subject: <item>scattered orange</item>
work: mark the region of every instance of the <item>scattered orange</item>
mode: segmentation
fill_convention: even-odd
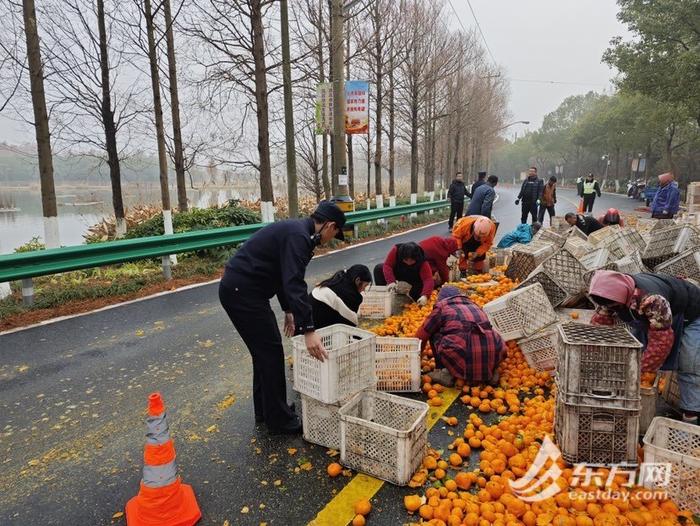
[[[332,463],[327,466],[327,472],[330,477],[336,477],[341,474],[343,469],[341,465],[338,463]]]

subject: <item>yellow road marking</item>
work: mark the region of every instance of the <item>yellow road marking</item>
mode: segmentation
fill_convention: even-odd
[[[383,485],[385,481],[363,474],[357,474],[317,515],[307,526],[344,526],[351,522],[354,516],[353,506],[355,502],[361,499],[369,499],[376,494]],[[441,395],[444,401],[443,405],[438,407],[430,407],[427,419],[427,425],[428,431],[436,424],[461,393],[458,389],[448,388]]]

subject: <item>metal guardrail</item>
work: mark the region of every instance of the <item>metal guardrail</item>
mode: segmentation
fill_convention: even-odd
[[[239,226],[123,240],[58,248],[6,255],[0,255],[0,283],[5,282],[126,262],[241,243],[245,241],[266,224],[252,224]],[[446,200],[359,211],[345,214],[349,224],[353,224],[439,209],[448,205]]]

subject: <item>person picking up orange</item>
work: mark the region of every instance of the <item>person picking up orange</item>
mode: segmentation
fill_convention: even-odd
[[[457,222],[453,229],[452,233],[457,242],[458,248],[464,252],[463,258],[460,262],[460,270],[467,270],[471,261],[472,270],[476,273],[482,273],[484,266],[484,261],[489,250],[493,244],[496,232],[496,225],[493,221],[486,217],[478,215],[474,215],[464,217]]]

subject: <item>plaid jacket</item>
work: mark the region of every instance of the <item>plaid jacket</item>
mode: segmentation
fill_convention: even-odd
[[[459,295],[446,298],[436,303],[432,311],[415,335],[424,342],[429,339],[438,364],[447,369],[453,377],[463,379],[468,382],[485,382],[491,379],[500,361],[505,354],[505,346],[501,337],[492,327],[484,311],[465,296]]]

